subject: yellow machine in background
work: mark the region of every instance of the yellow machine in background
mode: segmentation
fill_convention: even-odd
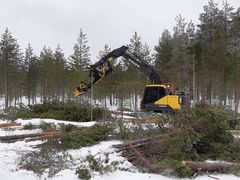
[[[159,111],[178,110],[182,108],[184,106],[189,106],[190,104],[190,100],[188,95],[182,92],[180,93],[175,90],[172,90],[169,84],[150,84],[145,86],[143,97],[141,104],[141,109],[145,110],[146,111]]]

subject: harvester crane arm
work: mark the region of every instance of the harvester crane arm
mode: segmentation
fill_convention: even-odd
[[[88,83],[81,82],[79,87],[77,87],[74,91],[74,96],[79,96],[85,93],[90,89],[98,82],[113,71],[111,64],[111,62],[120,57],[122,57],[127,61],[132,64],[149,78],[152,84],[157,84],[157,83],[161,84],[161,82],[160,78],[156,72],[153,68],[153,67],[144,62],[139,56],[131,52],[127,46],[123,46],[121,47],[116,49],[111,52],[103,57],[97,62],[89,67],[90,71],[90,72],[89,76],[93,78],[91,83],[86,84]]]

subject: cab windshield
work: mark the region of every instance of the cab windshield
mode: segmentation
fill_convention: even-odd
[[[145,90],[143,99],[143,103],[145,104],[149,103],[153,103],[158,100],[165,96],[166,94],[165,88],[163,87],[157,86],[159,87],[153,86],[155,87],[145,87]]]

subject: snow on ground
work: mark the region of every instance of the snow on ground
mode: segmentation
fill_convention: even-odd
[[[0,124],[12,123],[14,121],[8,120],[0,119]]]
[[[119,119],[133,119],[136,117],[131,116],[118,114],[113,114],[112,112],[112,115],[111,113],[112,117]]]
[[[68,169],[61,171],[52,178],[46,178],[45,175],[40,178],[36,176],[33,172],[24,170],[19,170],[16,165],[21,155],[30,151],[34,151],[33,146],[41,143],[41,141],[30,142],[21,141],[13,143],[0,143],[0,168],[0,180],[28,180],[43,179],[43,178],[55,180],[79,180],[75,174],[75,168]],[[100,153],[110,153],[109,157],[110,161],[118,161],[122,162],[122,166],[128,168],[133,166],[122,158],[119,154],[114,152],[112,145],[120,143],[120,141],[105,141],[93,146],[89,147],[82,148],[78,150],[69,150],[68,153],[72,155],[74,161],[78,159],[78,158],[83,157],[89,154],[95,155]],[[135,170],[134,172],[122,171],[119,170],[112,173],[104,175],[95,175],[92,180],[131,180],[135,179],[140,180],[171,180],[177,178],[166,177],[161,175],[144,173],[140,173]],[[216,177],[220,180],[237,180],[240,178],[232,175],[213,175],[211,176]],[[210,180],[210,178],[207,176],[196,177],[195,180]],[[182,179],[185,180],[191,180],[189,179]]]
[[[9,127],[7,128],[1,128],[0,131],[0,136],[11,136],[15,135],[28,134],[33,134],[42,132],[42,131],[41,129],[27,130],[22,130],[18,128],[15,128]],[[5,129],[7,130],[2,130]]]
[[[61,124],[65,124],[65,125],[69,124],[81,127],[88,127],[92,126],[96,123],[95,121],[89,122],[78,122],[66,121],[51,119],[49,119],[35,118],[27,120],[24,120],[20,118],[15,121],[17,123],[21,123],[22,125],[23,126],[30,123],[34,125],[39,125],[43,122],[48,123],[52,123],[56,125]]]
[[[27,142],[27,143],[24,141],[17,141],[19,142],[11,143],[0,143],[0,179],[3,180],[16,180],[14,179],[21,180],[32,180],[37,179],[37,176],[32,173],[32,172],[24,170],[18,170],[17,167],[17,163],[22,154],[35,150],[33,148],[33,146],[41,143],[41,141]]]
[[[101,142],[98,144],[90,147],[86,147],[76,150],[68,150],[67,153],[69,153],[75,162],[78,162],[80,157],[80,159],[86,157],[87,155],[91,155],[95,157],[96,159],[103,160],[105,157],[106,152],[108,155],[109,160],[108,164],[110,165],[113,162],[119,162],[118,168],[131,168],[134,172],[138,171],[134,168],[132,164],[130,163],[118,153],[115,152],[113,146],[112,148],[113,145],[121,143],[121,141],[112,140],[110,141],[105,141]],[[75,167],[71,170],[64,170],[55,175],[54,180],[57,179],[77,179],[75,175],[74,176],[76,167]],[[95,175],[95,178],[105,179],[108,175],[104,175],[100,176],[101,175]]]
[[[52,178],[48,178],[46,173],[40,179],[37,175],[30,171],[22,170],[18,169],[17,165],[22,155],[32,151],[37,151],[38,149],[34,148],[34,146],[42,143],[42,141],[34,141],[30,142],[20,141],[13,143],[0,143],[0,180],[30,180],[41,179],[64,180],[76,180],[78,179],[75,173],[77,166],[81,159],[90,154],[98,158],[102,158],[107,152],[109,159],[109,164],[115,161],[119,162],[118,168],[131,169],[131,171],[122,171],[118,170],[114,172],[107,174],[103,175],[95,174],[92,180],[131,180],[135,179],[142,180],[171,180],[176,178],[172,177],[168,177],[160,175],[155,174],[143,173],[138,172],[136,168],[118,153],[115,152],[112,145],[121,143],[122,141],[112,140],[110,141],[103,141],[96,145],[75,150],[68,150],[67,153],[71,155],[72,159],[76,165],[74,165],[68,169],[63,170],[58,173]],[[66,124],[73,124],[79,126],[90,126],[95,124],[95,122],[79,122],[59,121],[52,119],[32,119],[26,120],[18,119],[17,122],[22,124],[22,126],[31,123],[37,125],[44,121],[44,122],[57,124],[61,123]],[[40,129],[30,130],[22,130],[21,127],[11,127],[7,128],[0,128],[0,136],[5,135],[23,134],[40,132]],[[236,180],[240,179],[240,178],[232,175],[211,175],[214,177],[219,178],[219,180]],[[194,179],[196,180],[211,180],[212,178],[205,176],[201,176]],[[6,123],[6,121],[0,119],[0,123]],[[182,179],[185,180],[192,180],[190,179]]]
[[[43,131],[41,129],[25,130],[22,129],[23,126],[29,124],[35,125],[39,125],[44,122],[47,123],[52,123],[56,125],[57,126],[60,124],[71,124],[80,127],[88,127],[92,126],[97,122],[77,122],[63,121],[51,119],[45,119],[35,118],[33,119],[26,120],[20,119],[18,119],[14,122],[22,124],[20,125],[22,126],[10,127],[4,127],[0,128],[0,136],[21,135],[19,134],[30,134],[39,133]],[[11,121],[0,119],[0,124],[12,123],[11,122]]]
[[[0,98],[0,110],[3,110],[5,106],[4,103],[5,103],[4,98]]]
[[[21,104],[26,105],[28,105],[28,101],[27,97],[23,96],[22,98],[22,102],[18,101],[17,101],[16,105],[17,103],[17,106]],[[2,96],[2,98],[0,98],[0,110],[3,110],[5,107],[5,100]],[[41,102],[41,98],[39,97],[36,98],[36,103],[40,103]],[[14,101],[10,101],[9,104],[10,106],[14,106]]]

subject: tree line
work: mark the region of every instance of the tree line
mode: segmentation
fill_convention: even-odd
[[[227,1],[223,2],[220,8],[213,0],[209,0],[208,4],[204,6],[203,11],[199,16],[200,24],[194,24],[192,21],[186,22],[185,18],[180,15],[176,16],[176,24],[172,30],[165,29],[162,33],[157,44],[152,52],[146,43],[142,42],[141,36],[136,32],[130,39],[128,46],[130,50],[138,54],[142,60],[152,65],[159,74],[162,81],[173,83],[176,88],[189,92],[191,97],[195,101],[204,101],[212,104],[227,105],[227,99],[233,99],[237,107],[240,97],[240,8],[235,10]],[[28,104],[34,104],[39,96],[42,102],[47,102],[52,100],[63,101],[73,99],[72,92],[75,86],[78,86],[81,81],[89,82],[90,78],[87,71],[87,67],[91,64],[87,34],[81,30],[73,46],[73,51],[71,55],[66,58],[60,45],[57,46],[54,50],[49,47],[44,46],[39,55],[35,54],[33,48],[29,43],[24,52],[21,50],[16,38],[14,38],[7,27],[0,40],[0,97],[4,97],[5,101],[5,107],[13,106],[22,101],[22,97],[28,98]],[[138,109],[139,96],[141,96],[144,85],[148,82],[147,78],[136,69],[133,65],[129,64],[121,58],[113,63],[114,73],[103,80],[94,87],[94,100],[105,105],[109,102],[112,105],[116,104],[121,107],[127,107],[133,109]],[[106,44],[99,53],[99,59],[113,50]],[[79,101],[85,101],[89,99],[89,94],[76,99]]]

